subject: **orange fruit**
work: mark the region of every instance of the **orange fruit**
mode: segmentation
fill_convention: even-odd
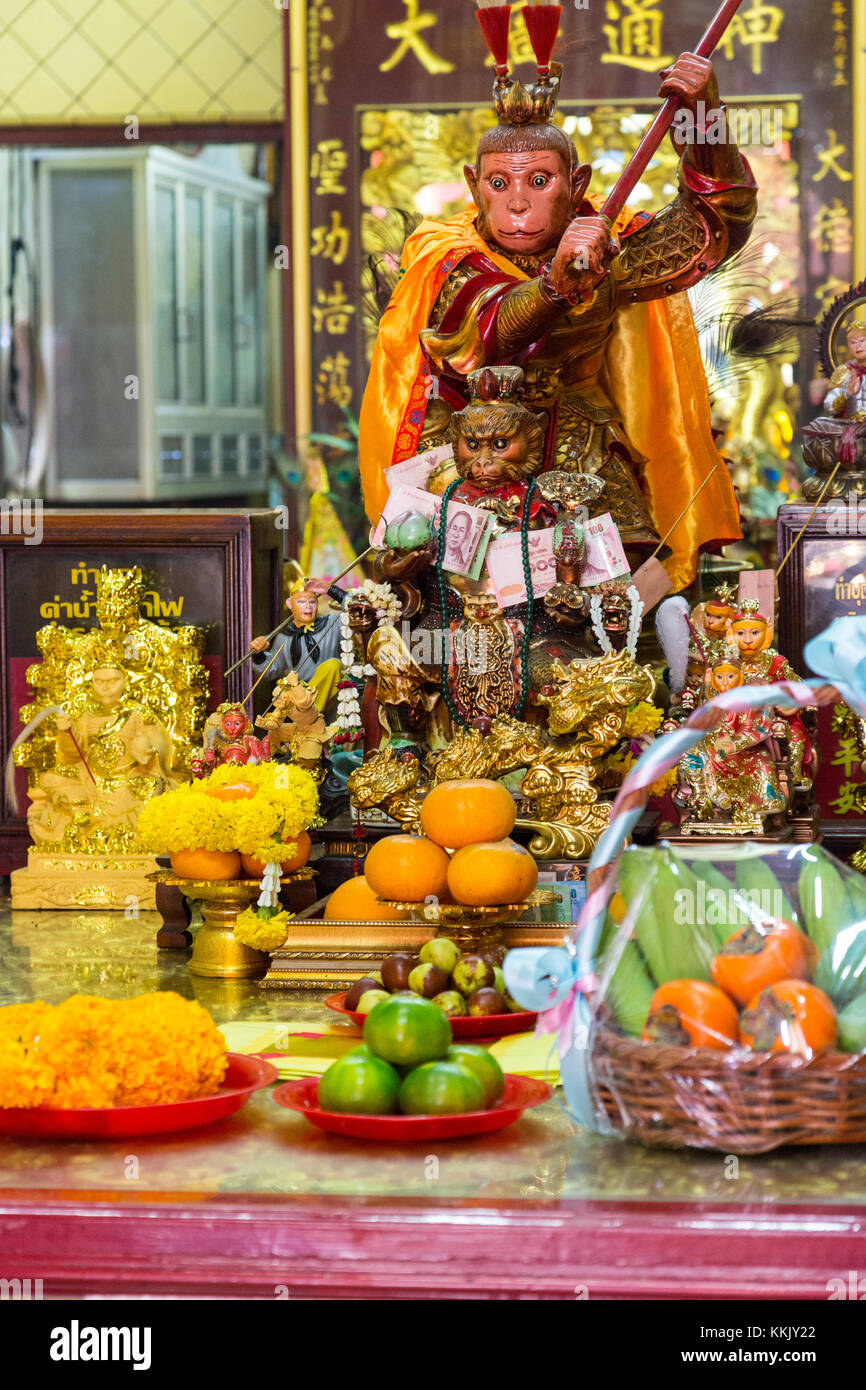
[[[171,869],[179,877],[201,880],[226,880],[239,878],[241,870],[241,856],[233,851],[212,851],[203,849],[176,851],[170,857]]]
[[[431,896],[440,897],[446,892],[449,860],[445,850],[426,837],[403,834],[395,834],[384,838],[373,845],[365,859],[365,876],[370,886],[379,897],[395,901],[420,902]]]
[[[205,788],[206,794],[223,801],[232,801],[244,799],[250,799],[257,794],[257,788],[249,783],[240,782]]]
[[[470,844],[458,849],[450,861],[447,878],[448,886],[456,901],[469,906],[496,905],[522,902],[536,887],[538,876],[537,864],[530,852],[509,838],[498,841]]]
[[[297,845],[295,854],[280,862],[280,868],[283,875],[289,874],[299,869],[305,865],[311,852],[311,840],[308,832],[304,829],[297,838]],[[260,878],[264,871],[265,866],[263,862],[249,855],[241,855],[242,866],[248,877]]]
[[[395,909],[379,901],[363,875],[346,880],[336,888],[331,894],[324,912],[324,920],[333,921],[404,921],[408,919],[408,911]]]
[[[472,843],[501,840],[510,835],[516,821],[516,805],[512,796],[501,783],[487,779],[459,779],[438,784],[425,798],[421,811],[421,823],[426,836],[440,846],[456,849]]]

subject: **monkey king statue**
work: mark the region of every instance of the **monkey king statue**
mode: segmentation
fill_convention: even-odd
[[[478,11],[496,66],[494,104],[499,123],[481,138],[475,163],[464,170],[476,207],[444,221],[423,221],[404,245],[400,277],[380,324],[361,415],[360,458],[367,513],[377,522],[387,498],[384,470],[446,440],[450,415],[466,406],[468,374],[486,366],[517,365],[524,371],[517,399],[536,413],[544,429],[542,468],[597,475],[605,481],[599,511],[611,513],[633,567],[652,552],[714,468],[715,474],[672,534],[666,567],[674,589],[692,581],[699,553],[740,537],[734,488],[713,442],[705,376],[686,291],[747,242],[758,192],[750,169],[733,143],[683,142],[682,125],[674,138],[681,157],[678,197],[656,214],[623,212],[613,226],[597,213],[602,200],[587,191],[591,173],[564,132],[553,124],[561,69],[549,61],[557,22],[540,39],[541,18],[559,7],[541,5],[524,10],[538,61],[538,80],[529,90],[507,73],[506,55],[487,22],[493,10]],[[661,95],[678,97],[694,132],[698,108],[712,112],[720,107],[716,76],[709,60],[685,53],[662,76]]]

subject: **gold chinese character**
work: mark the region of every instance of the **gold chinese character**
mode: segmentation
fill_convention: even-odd
[[[752,72],[760,75],[763,71],[763,47],[767,44],[777,42],[781,25],[784,18],[784,10],[777,6],[762,3],[762,0],[751,0],[751,8],[734,16],[720,44],[720,49],[729,60],[734,57],[734,41],[738,40],[747,48],[751,47]]]
[[[508,44],[509,56],[509,63],[511,67],[524,63],[535,63],[535,59],[523,13],[528,0],[518,0],[513,7],[510,19]],[[486,66],[495,66],[495,60],[490,54],[486,61]]]
[[[826,145],[822,150],[819,146],[819,162],[821,167],[818,172],[813,175],[814,182],[822,181],[831,171],[843,182],[851,181],[853,177],[852,173],[841,168],[838,163],[838,159],[847,153],[847,146],[837,140],[835,129],[828,128],[828,137]]]
[[[862,796],[858,796],[858,792],[862,792],[862,786],[846,780],[840,787],[840,795],[828,804],[836,815],[846,815],[862,809]]]
[[[314,192],[318,195],[330,194],[341,195],[346,193],[347,189],[340,179],[348,164],[348,156],[341,139],[334,139],[320,141],[312,155],[310,167],[310,177],[318,181]]]
[[[345,294],[342,281],[336,280],[331,291],[327,292],[320,287],[317,291],[317,303],[312,308],[314,331],[318,333],[324,331],[333,336],[347,334],[351,317],[355,312],[355,306],[348,303]]]
[[[399,44],[390,57],[380,64],[380,70],[389,71],[396,67],[411,49],[425,70],[434,75],[454,71],[454,64],[436,55],[420,35],[420,31],[431,28],[438,23],[438,16],[428,11],[419,13],[419,0],[401,0],[408,12],[404,20],[386,25],[386,34],[390,39],[399,40]]]
[[[824,204],[818,209],[810,235],[820,251],[847,254],[852,250],[852,222],[850,214],[840,199],[835,198],[831,206]]]
[[[662,36],[663,14],[656,7],[658,0],[618,0],[606,0],[606,17],[610,22],[602,26],[608,45],[608,52],[601,54],[602,63],[616,63],[645,71],[655,71],[673,62],[672,55],[662,55]]]
[[[331,400],[340,407],[346,409],[351,405],[353,390],[348,378],[348,372],[351,364],[349,359],[341,350],[333,356],[329,355],[321,363],[315,388],[318,402],[322,405]]]
[[[855,767],[859,768],[862,761],[862,756],[859,751],[857,740],[853,735],[840,738],[836,753],[832,759],[831,766],[840,766],[844,768],[844,775],[846,779],[850,779],[852,772]]]
[[[344,226],[339,210],[333,209],[330,215],[330,227],[326,224],[313,227],[310,255],[314,257],[319,255],[337,265],[343,264],[347,257],[351,230]]]

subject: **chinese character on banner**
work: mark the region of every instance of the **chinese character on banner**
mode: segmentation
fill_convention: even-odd
[[[645,71],[655,72],[673,62],[673,55],[662,55],[662,37],[663,13],[657,7],[661,0],[606,0],[605,11],[608,22],[601,27],[608,44],[608,51],[601,55],[602,63],[616,63]]]
[[[316,395],[319,405],[331,401],[341,408],[347,409],[351,404],[353,391],[348,379],[350,360],[341,350],[334,355],[329,355],[323,359],[319,368],[316,384]]]
[[[435,54],[421,34],[421,30],[430,29],[438,23],[438,16],[430,11],[419,11],[420,0],[401,0],[408,12],[404,20],[386,25],[385,31],[388,38],[399,41],[398,46],[387,60],[380,63],[380,71],[392,71],[410,51],[430,74],[453,72],[455,65]]]
[[[317,181],[315,195],[344,195],[348,188],[340,181],[348,166],[348,156],[342,141],[335,138],[319,141],[311,157],[310,170],[310,178]]]
[[[327,332],[330,336],[345,335],[348,331],[351,317],[355,312],[355,306],[348,303],[342,282],[338,280],[334,282],[332,290],[328,292],[321,288],[317,289],[317,302],[312,308],[314,332]]]
[[[835,198],[831,206],[822,204],[816,213],[813,226],[809,234],[819,251],[840,254],[847,254],[851,251],[853,243],[853,230],[851,214],[839,198]]]
[[[342,265],[347,258],[351,230],[343,225],[340,212],[335,209],[330,213],[330,225],[320,225],[312,228],[312,239],[310,253],[313,257],[321,255],[324,259],[329,260],[335,265]]]
[[[862,790],[862,784],[846,781],[839,787],[839,796],[829,802],[830,809],[837,815],[842,816],[862,812],[862,797],[858,797],[858,792]]]
[[[838,160],[847,153],[847,146],[836,139],[836,130],[828,127],[827,144],[823,147],[818,146],[818,157],[820,168],[813,176],[813,182],[821,181],[832,171],[843,183],[853,180],[853,174],[839,165]]]
[[[751,0],[751,7],[740,11],[732,20],[719,46],[725,57],[731,60],[734,56],[734,42],[739,40],[745,49],[751,48],[751,62],[753,74],[763,74],[763,52],[764,46],[778,41],[780,28],[785,17],[784,10],[778,6],[764,3],[760,0]]]
[[[844,775],[846,779],[850,779],[853,769],[861,767],[862,757],[859,751],[857,738],[852,735],[839,738],[836,754],[832,759],[831,766],[844,767]]]

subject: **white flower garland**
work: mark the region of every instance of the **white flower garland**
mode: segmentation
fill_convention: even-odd
[[[361,596],[367,598],[376,610],[378,628],[393,624],[401,612],[401,603],[388,582],[379,583],[367,578],[360,587],[348,592],[340,618],[341,634],[340,656],[343,674],[338,693],[336,718],[341,733],[336,736],[335,742],[358,741],[362,724],[358,691],[353,681],[374,676],[376,671],[371,664],[356,661],[354,642],[349,623],[348,604]]]
[[[645,606],[635,585],[631,584],[626,592],[630,603],[630,611],[626,642],[626,649],[634,660],[641,626],[641,621]],[[593,633],[604,655],[609,653],[613,650],[611,642],[602,624],[602,595],[595,591],[590,598],[590,613]]]

